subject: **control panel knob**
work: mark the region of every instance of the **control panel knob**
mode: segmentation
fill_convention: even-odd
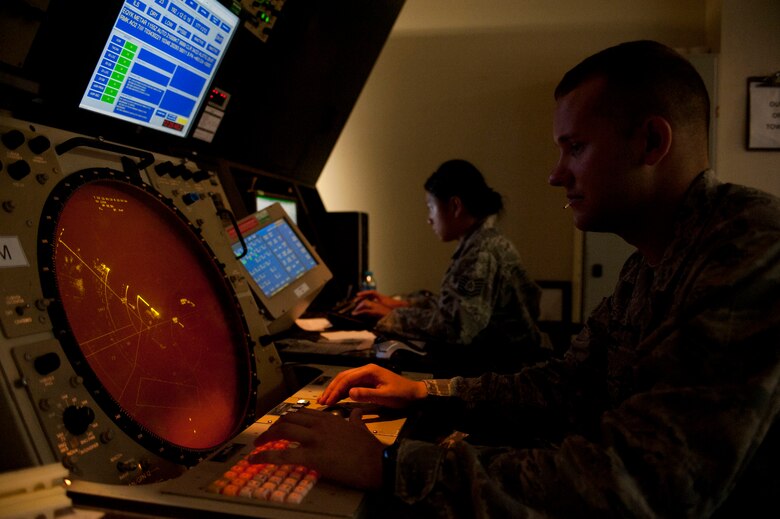
[[[200,200],[200,195],[197,193],[191,192],[183,195],[182,198],[183,202],[188,206]]]
[[[78,436],[86,432],[90,424],[94,423],[95,417],[95,413],[93,409],[88,406],[79,407],[72,405],[66,408],[63,412],[63,421],[67,430],[74,435]]]
[[[39,356],[33,361],[33,365],[36,371],[41,375],[47,375],[53,372],[59,368],[61,364],[61,360],[58,354],[54,352],[50,352]]]
[[[19,147],[25,140],[25,136],[21,131],[17,130],[10,130],[1,136],[0,139],[2,142],[8,149],[13,150]]]
[[[77,464],[79,460],[79,455],[67,455],[62,458],[62,463],[64,467],[71,471],[75,471],[77,467]]]
[[[185,179],[185,175],[190,175],[189,171],[185,165],[181,164],[175,166],[170,170],[169,175],[172,178],[177,178],[182,177],[182,179]]]
[[[210,175],[209,171],[201,169],[199,169],[193,174],[193,178],[195,182],[200,182],[204,180],[207,180],[210,176]]]
[[[114,439],[115,435],[113,431],[114,430],[108,429],[101,433],[99,437],[100,441],[100,442],[105,444],[109,443]]]
[[[154,166],[155,172],[160,176],[164,176],[162,175],[168,174],[173,167],[173,164],[169,161],[165,161],[160,163],[159,163]]]
[[[28,147],[35,155],[39,155],[46,151],[51,147],[51,142],[46,136],[40,135],[35,137],[28,142]]]
[[[137,462],[133,461],[118,461],[117,464],[117,469],[121,472],[135,472],[141,470],[141,464]]]
[[[30,174],[31,170],[30,166],[25,160],[19,160],[8,165],[8,173],[11,178],[18,181],[21,180]]]

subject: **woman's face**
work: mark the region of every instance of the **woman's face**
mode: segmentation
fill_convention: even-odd
[[[426,191],[426,203],[428,210],[428,222],[431,226],[434,232],[442,241],[446,242],[451,241],[460,237],[455,228],[455,223],[454,204],[451,203],[452,199],[445,201],[440,200],[430,193]]]

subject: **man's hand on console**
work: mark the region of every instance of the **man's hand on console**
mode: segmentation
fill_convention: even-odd
[[[318,400],[319,405],[332,405],[344,398],[348,397],[355,401],[372,403],[391,408],[404,408],[414,401],[426,398],[427,390],[423,382],[411,380],[374,364],[371,364],[340,372],[330,383]]]
[[[289,448],[281,450],[267,450],[255,453],[249,457],[249,463],[299,464],[318,471],[323,478],[355,488],[368,489],[379,489],[382,484],[382,454],[385,447],[366,427],[361,418],[362,410],[355,408],[347,420],[326,412],[304,409],[284,415],[265,432],[257,437],[254,445],[261,445],[269,441],[286,439],[299,444],[296,448]]]

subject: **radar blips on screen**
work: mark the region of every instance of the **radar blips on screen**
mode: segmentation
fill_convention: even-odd
[[[279,400],[284,391],[279,358],[272,343],[263,339],[269,334],[247,282],[225,272],[240,269],[215,206],[215,197],[227,204],[218,177],[176,157],[139,152],[123,146],[17,120],[0,118],[0,154],[17,158],[8,174],[0,175],[0,187],[8,209],[0,222],[0,245],[3,251],[0,267],[0,371],[0,413],[5,437],[0,444],[1,470],[58,462],[66,466],[74,479],[132,486],[175,477],[249,425],[260,411]],[[175,169],[158,167],[165,163],[178,164]]]

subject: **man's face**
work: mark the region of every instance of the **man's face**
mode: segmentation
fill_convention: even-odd
[[[623,235],[622,230],[631,225],[632,216],[643,205],[649,186],[648,180],[640,167],[643,145],[638,137],[626,135],[626,130],[607,114],[599,113],[597,109],[598,96],[603,88],[603,79],[590,79],[558,101],[554,116],[554,139],[560,150],[559,159],[549,177],[549,183],[554,186],[563,187],[566,191],[567,202],[573,214],[576,227],[584,231],[600,231],[613,232]]]

